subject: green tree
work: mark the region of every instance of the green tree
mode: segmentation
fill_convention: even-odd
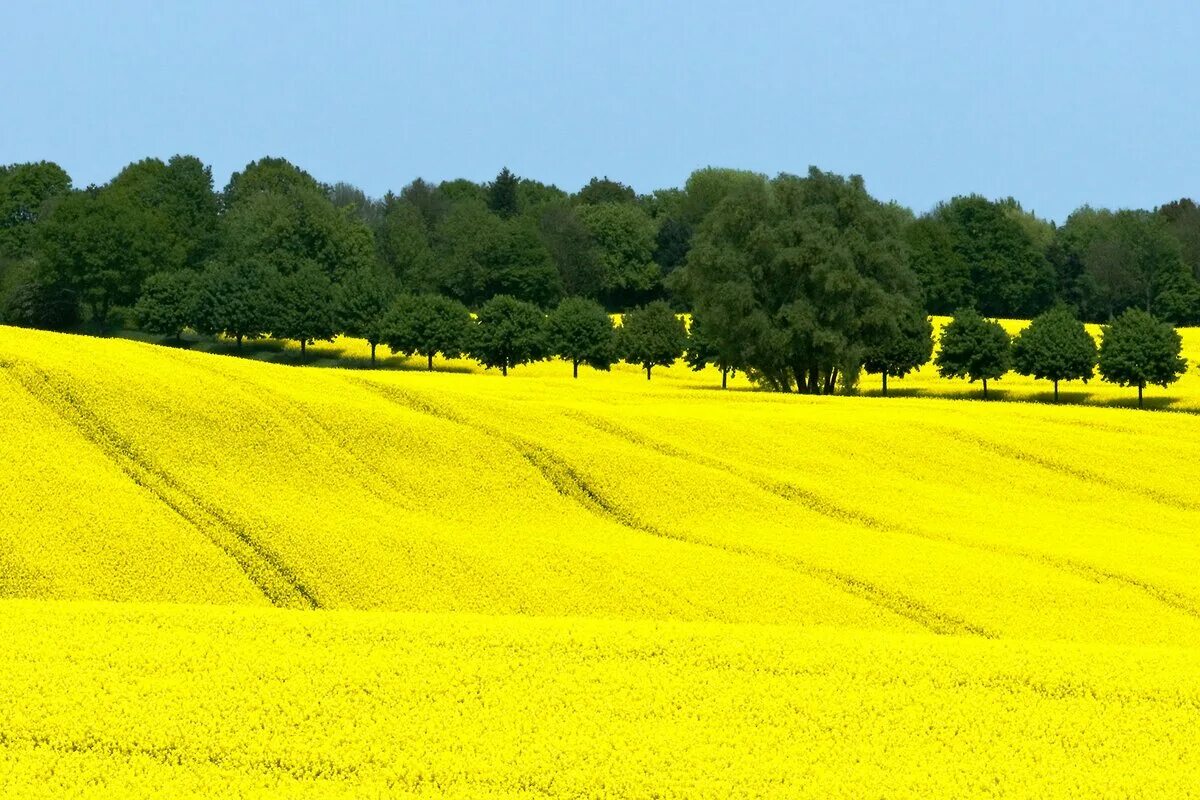
[[[34,246],[34,232],[38,223],[46,217],[57,201],[68,195],[71,189],[71,180],[68,174],[54,162],[41,162],[0,166],[0,260],[21,258],[31,254]]]
[[[939,373],[943,378],[967,378],[971,382],[982,379],[984,400],[988,395],[987,380],[999,379],[1008,372],[1011,364],[1011,338],[997,321],[984,319],[971,308],[957,311],[953,318],[942,330],[939,349],[934,361]]]
[[[404,295],[396,299],[385,319],[383,340],[394,353],[425,356],[428,370],[433,371],[433,357],[439,353],[446,358],[457,358],[467,351],[473,323],[469,310],[456,300],[435,294]]]
[[[601,296],[604,274],[597,249],[592,240],[590,231],[580,218],[575,208],[565,203],[553,203],[546,206],[539,215],[538,231],[554,265],[557,269],[564,293],[569,296],[577,296],[597,299]]]
[[[383,341],[385,332],[385,319],[397,293],[395,281],[377,267],[360,267],[345,278],[336,288],[336,314],[339,329],[347,335],[366,340],[370,346],[372,367],[376,364],[376,347]]]
[[[535,230],[533,220],[515,218],[502,225],[491,246],[482,253],[483,285],[483,297],[506,295],[544,307],[554,303],[562,294],[562,284],[549,252]]]
[[[1019,374],[1053,381],[1055,403],[1059,400],[1058,383],[1062,380],[1081,380],[1085,383],[1093,377],[1097,356],[1096,344],[1081,322],[1065,307],[1059,306],[1037,317],[1013,341],[1013,365]]]
[[[520,213],[519,190],[519,178],[505,166],[496,177],[487,187],[487,205],[489,210],[505,219],[515,216]]]
[[[602,178],[594,177],[575,195],[576,202],[583,204],[622,203],[636,203],[637,197],[633,189],[625,184],[612,180],[606,176]]]
[[[758,191],[768,182],[763,174],[726,168],[707,167],[695,171],[690,175],[686,182],[678,213],[681,220],[692,227],[698,227],[712,211],[727,197],[735,194]]]
[[[701,371],[711,364],[721,372],[721,388],[726,390],[728,377],[738,369],[738,352],[726,344],[723,351],[721,342],[709,338],[705,335],[704,328],[700,318],[694,316],[688,331],[687,350],[684,356],[685,362],[695,371]]]
[[[489,262],[504,233],[505,223],[480,204],[472,202],[463,202],[455,205],[439,230],[432,284],[431,288],[448,295],[471,307],[486,299],[484,288],[490,266]]]
[[[320,341],[332,341],[338,332],[337,318],[333,284],[324,272],[316,264],[304,264],[289,275],[282,276],[276,284],[276,289],[271,332],[274,337],[294,340],[300,343],[302,357],[306,355],[307,345]]]
[[[198,278],[196,273],[189,270],[170,271],[152,274],[143,284],[142,291],[134,310],[139,327],[144,331],[171,337],[180,340],[183,330],[191,324],[194,316]]]
[[[639,364],[646,372],[647,380],[651,380],[651,371],[654,366],[670,366],[684,354],[688,343],[688,336],[685,324],[665,301],[654,301],[643,307],[631,310],[624,315],[618,335],[618,346],[624,360],[632,364]]]
[[[602,276],[601,287],[605,301],[612,307],[621,307],[641,301],[652,295],[661,285],[661,272],[658,265],[653,262],[656,229],[653,220],[637,205],[621,203],[604,203],[596,205],[579,206],[578,214],[589,231],[600,261]]]
[[[1138,386],[1138,407],[1143,407],[1143,392],[1148,383],[1166,388],[1186,372],[1187,362],[1181,355],[1182,339],[1174,328],[1140,309],[1132,308],[1125,311],[1109,325],[1103,328],[1098,357],[1099,371],[1104,380],[1122,386]]]
[[[573,378],[578,378],[579,364],[586,364],[597,370],[608,371],[616,358],[615,346],[616,336],[612,319],[601,305],[592,300],[578,297],[570,297],[563,300],[548,316],[548,328],[549,340],[553,353],[573,364]]]
[[[901,303],[894,313],[888,314],[879,327],[878,335],[865,352],[863,364],[866,373],[882,375],[882,396],[888,396],[888,377],[902,378],[911,371],[918,369],[930,360],[933,348],[932,324],[922,309],[914,303]]]
[[[11,325],[51,330],[67,330],[80,322],[80,305],[77,295],[70,287],[47,276],[34,259],[28,258],[10,263],[7,269],[0,273],[0,322]]]
[[[470,344],[470,354],[486,368],[500,368],[503,375],[507,376],[508,370],[519,365],[544,359],[548,354],[545,316],[537,306],[506,295],[498,295],[485,303],[480,310]]]
[[[1027,317],[1040,311],[1052,302],[1056,278],[1045,257],[1043,245],[1047,230],[1046,223],[1024,212],[1014,200],[990,201],[978,195],[955,198],[938,206],[929,216],[931,220],[912,242],[926,247],[914,253],[914,265],[921,265],[923,282],[931,298],[943,303],[957,301],[977,308],[984,314],[994,316]],[[944,259],[944,247],[948,244],[955,258]]]
[[[428,224],[419,206],[410,201],[389,193],[384,197],[379,224],[375,233],[375,242],[379,259],[396,280],[408,290],[433,291],[436,287],[436,277],[433,273],[434,257],[430,242]]]
[[[197,282],[192,326],[200,333],[208,335],[223,335],[234,339],[240,350],[244,339],[253,339],[264,335],[271,330],[278,275],[273,269],[251,262],[231,262],[218,259],[208,263]]]
[[[130,307],[137,299],[144,279],[158,269],[162,259],[162,243],[167,237],[161,217],[148,212],[122,192],[93,188],[64,197],[51,216],[38,226],[38,258],[42,265],[47,283],[68,288],[88,306],[93,322],[102,328],[107,326],[111,310],[117,306]]]
[[[917,281],[906,265],[902,231],[905,218],[897,209],[872,199],[859,177],[844,178],[812,168],[805,178],[783,175],[770,182],[750,183],[725,196],[707,216],[698,231],[686,265],[672,276],[672,288],[691,299],[696,316],[703,320],[704,334],[746,371],[751,379],[780,391],[832,392],[844,375],[857,375],[866,349],[879,335],[875,328],[900,297],[917,302]]]

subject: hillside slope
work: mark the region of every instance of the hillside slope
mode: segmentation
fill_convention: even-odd
[[[1200,782],[1200,546],[1194,466],[1200,458],[1200,416],[1107,408],[906,398],[818,398],[711,389],[713,375],[666,369],[649,383],[634,369],[571,380],[558,363],[499,375],[297,368],[141,344],[0,328],[0,796],[28,797],[931,797],[1190,797]]]
[[[1200,543],[1194,534],[1200,495],[1189,475],[1200,456],[1200,417],[1093,408],[910,399],[814,398],[702,390],[690,375],[666,374],[649,384],[627,372],[574,382],[568,377],[297,369],[126,342],[4,329],[0,333],[0,397],[10,433],[0,441],[3,596],[220,603],[328,608],[833,625],[968,635],[1165,644],[1200,642]]]

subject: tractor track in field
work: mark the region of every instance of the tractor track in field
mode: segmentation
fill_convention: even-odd
[[[300,403],[287,397],[277,390],[257,382],[250,383],[223,372],[203,360],[184,359],[181,353],[172,351],[167,354],[179,362],[204,371],[225,383],[244,396],[267,416],[273,416],[286,421],[290,417],[298,426],[322,440],[344,456],[350,464],[349,474],[365,491],[384,503],[393,504],[399,498],[401,506],[408,506],[406,491],[392,476],[366,462],[357,452],[338,437],[333,429]],[[277,400],[278,404],[269,403],[260,398],[257,393],[268,394]],[[393,496],[381,490],[377,483],[383,483]],[[251,384],[255,391],[246,391]]]
[[[939,611],[912,597],[878,586],[861,578],[828,568],[816,566],[793,556],[752,547],[695,539],[648,524],[592,486],[578,470],[547,448],[483,423],[470,419],[434,403],[412,391],[358,378],[360,384],[388,400],[423,414],[466,427],[509,446],[538,471],[557,493],[572,500],[594,515],[627,529],[693,546],[704,547],[773,564],[822,582],[938,634],[996,638],[996,633],[952,615]]]
[[[35,400],[95,447],[132,481],[181,518],[238,565],[243,574],[274,606],[317,609],[321,607],[318,597],[277,554],[221,509],[190,490],[167,471],[139,452],[135,446],[109,425],[64,383],[38,367],[23,363],[18,365],[11,364],[3,371]]]
[[[1022,559],[1096,583],[1113,582],[1143,593],[1155,600],[1186,615],[1200,619],[1200,602],[1182,593],[1127,575],[1075,560],[1019,548],[964,541],[914,528],[884,521],[867,514],[842,508],[809,491],[784,482],[770,481],[719,459],[694,453],[654,439],[619,425],[584,412],[568,411],[566,416],[600,431],[667,456],[723,471],[749,482],[768,492],[787,500],[795,500],[808,509],[837,520],[857,523],[876,530],[899,534],[992,554]]]

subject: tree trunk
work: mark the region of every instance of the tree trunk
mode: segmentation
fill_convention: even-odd
[[[983,378],[983,399],[988,399],[987,378]]]
[[[376,362],[376,351],[377,343],[370,343],[371,351],[371,366],[375,368]]]
[[[722,368],[722,381],[721,385],[722,389],[727,389],[727,382],[728,372],[729,372],[728,368]]]
[[[1054,402],[1057,403],[1059,402],[1059,382],[1056,378],[1053,382],[1054,386]]]
[[[501,365],[502,367],[502,376],[506,377],[507,375],[507,370],[508,368],[506,363]]]
[[[648,382],[651,378],[651,374],[652,364],[645,365],[647,378]]]
[[[1138,390],[1138,407],[1143,409],[1143,395],[1144,383],[1139,383]]]
[[[240,351],[242,349],[243,341],[243,335],[239,333],[236,337],[237,347]]]
[[[302,359],[306,353],[306,342],[305,338],[300,340]]]
[[[432,372],[433,368],[433,353],[429,352],[427,355],[427,370]]]
[[[573,378],[577,379],[579,370],[578,371],[579,364],[579,360],[573,360]]]
[[[887,380],[888,376],[886,369],[882,373],[882,395],[886,398],[888,391],[888,384]]]

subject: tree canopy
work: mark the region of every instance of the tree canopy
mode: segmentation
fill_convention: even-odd
[[[985,319],[972,309],[965,309],[956,312],[953,318],[942,330],[935,364],[941,376],[947,378],[966,378],[971,382],[982,381],[984,399],[988,397],[988,379],[999,379],[1010,370],[1011,362],[1011,337],[997,321]]]
[[[1187,361],[1181,356],[1182,340],[1175,328],[1140,309],[1132,308],[1124,312],[1109,325],[1103,328],[1098,360],[1100,373],[1107,380],[1121,386],[1136,386],[1138,390],[1138,405],[1142,408],[1144,388],[1151,384],[1166,387],[1183,375],[1187,368]]]

